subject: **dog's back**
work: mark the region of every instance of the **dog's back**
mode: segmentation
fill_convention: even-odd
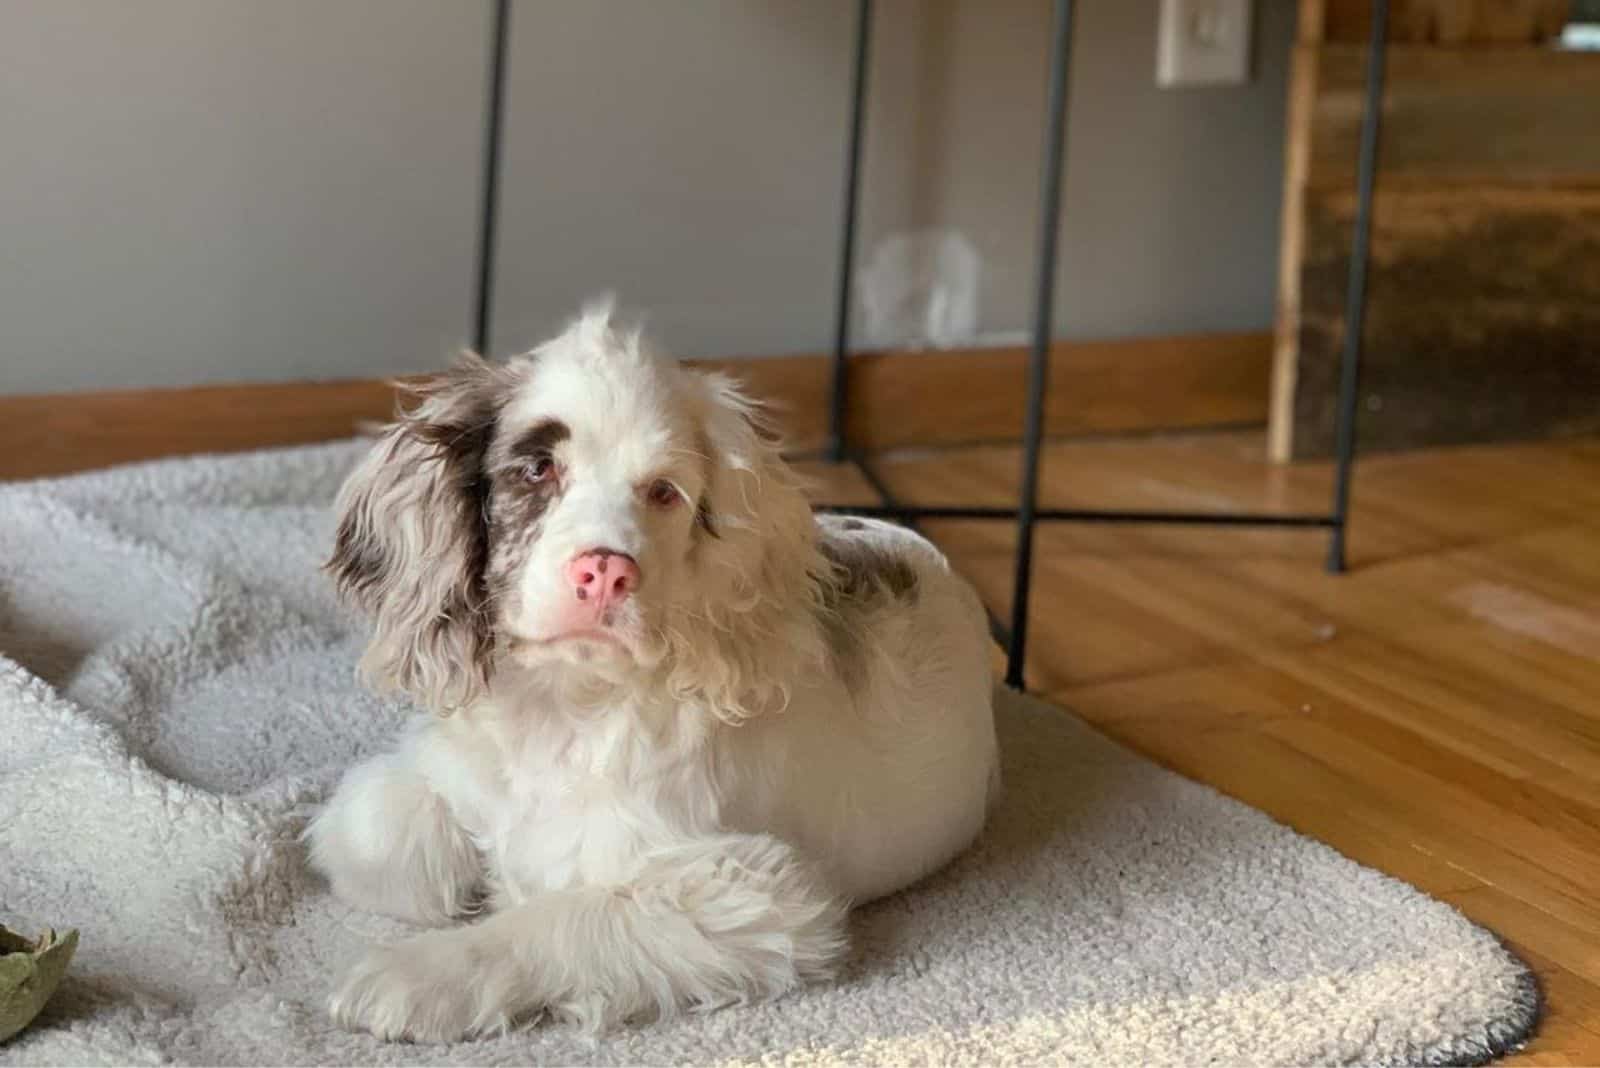
[[[737,751],[738,785],[727,811],[738,822],[792,839],[824,864],[841,892],[858,902],[896,891],[942,865],[976,838],[998,786],[987,621],[971,585],[952,572],[942,554],[918,534],[887,522],[825,516],[817,521],[824,554],[836,567],[836,584],[818,611],[827,636],[831,671],[798,681],[789,709],[726,734],[726,743]]]

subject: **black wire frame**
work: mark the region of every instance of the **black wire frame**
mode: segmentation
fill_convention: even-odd
[[[831,361],[830,458],[856,464],[883,501],[877,506],[820,506],[820,510],[886,518],[913,525],[919,520],[987,520],[1015,522],[1017,536],[1011,619],[1008,627],[991,618],[991,632],[1007,652],[1006,684],[1023,690],[1035,527],[1041,522],[1058,522],[1320,529],[1329,531],[1326,571],[1344,573],[1356,439],[1357,403],[1365,317],[1372,208],[1381,127],[1387,47],[1388,0],[1374,0],[1357,168],[1358,193],[1345,306],[1345,334],[1340,366],[1332,508],[1328,514],[1149,511],[1039,508],[1038,484],[1051,329],[1074,8],[1074,0],[1054,0],[1038,211],[1030,357],[1027,371],[1020,500],[1016,508],[910,505],[897,501],[884,481],[849,444],[846,433],[850,290],[872,7],[872,0],[858,0],[856,48],[847,153],[844,220],[836,308],[836,342]]]
[[[487,358],[492,350],[493,309],[498,258],[501,157],[503,139],[511,6],[510,0],[489,0],[488,55],[480,177],[479,229],[477,239],[473,326],[473,349]]]
[[[1151,511],[1040,508],[1038,483],[1052,321],[1074,6],[1074,0],[1054,0],[1042,154],[1030,353],[1027,372],[1020,503],[1016,508],[912,505],[896,500],[888,484],[847,438],[847,383],[857,214],[874,0],[857,0],[835,314],[835,342],[831,360],[829,460],[855,465],[881,499],[879,506],[819,505],[817,510],[888,518],[914,527],[920,519],[1014,521],[1018,535],[1010,626],[990,617],[991,632],[1007,654],[1006,684],[1023,690],[1034,535],[1039,522],[1064,522],[1326,529],[1330,534],[1326,570],[1344,572],[1364,324],[1372,206],[1377,164],[1387,49],[1388,0],[1374,0],[1357,171],[1358,193],[1347,289],[1336,428],[1334,491],[1330,514]],[[491,342],[511,0],[490,0],[488,85],[486,92],[473,338],[478,351],[488,354]]]

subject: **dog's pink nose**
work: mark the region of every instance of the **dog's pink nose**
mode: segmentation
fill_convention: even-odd
[[[601,548],[574,557],[567,566],[567,576],[573,587],[577,600],[589,602],[595,610],[620,604],[626,600],[638,586],[641,576],[637,562],[629,555],[609,549]]]

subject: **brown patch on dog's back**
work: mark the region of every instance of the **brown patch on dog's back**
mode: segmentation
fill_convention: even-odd
[[[854,519],[841,521],[832,528],[820,525],[818,549],[832,567],[831,581],[822,579],[822,603],[819,618],[832,660],[842,682],[851,693],[858,693],[865,685],[868,675],[866,648],[872,612],[895,602],[914,604],[920,595],[918,574],[912,564],[899,553],[858,532],[868,529],[866,524]]]
[[[835,569],[840,597],[847,600],[870,600],[877,595],[885,593],[892,598],[914,602],[918,595],[918,577],[914,568],[903,557],[862,537],[829,537],[825,532],[818,547]],[[842,525],[847,532],[852,527]]]

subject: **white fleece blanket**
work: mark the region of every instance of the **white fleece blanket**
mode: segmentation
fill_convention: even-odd
[[[918,1063],[1473,1062],[1521,1041],[1538,1015],[1537,992],[1524,966],[1455,911],[1117,747],[1059,709],[1007,696],[999,712],[1008,793],[979,847],[925,885],[856,913],[854,958],[843,980],[774,1002],[632,1029],[594,1041],[546,1024],[503,1038],[446,1047],[387,1045],[330,1027],[322,1006],[333,979],[367,942],[399,935],[400,926],[344,907],[308,871],[297,833],[346,765],[385,743],[407,711],[361,692],[352,677],[364,626],[338,608],[318,567],[331,540],[330,499],[357,446],[343,445],[150,464],[67,479],[0,486],[0,920],[15,928],[78,926],[83,940],[70,976],[40,1021],[0,1050],[0,1064],[176,1063]]]

